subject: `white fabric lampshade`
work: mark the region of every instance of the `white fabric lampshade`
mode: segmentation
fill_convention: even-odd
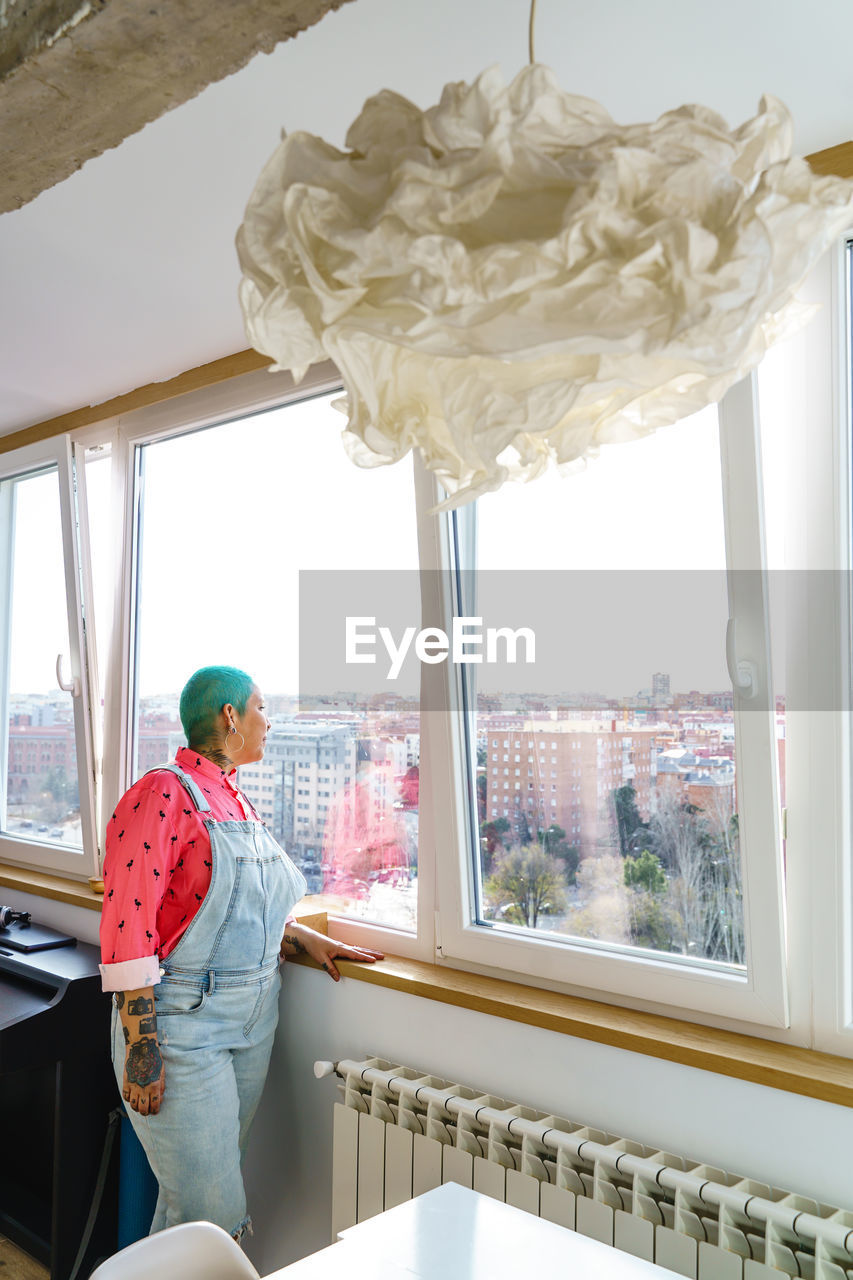
[[[810,267],[853,220],[853,182],[815,175],[804,160],[791,157],[792,125],[784,105],[765,96],[755,117],[732,131],[713,110],[683,106],[649,124],[619,125],[596,102],[563,92],[548,68],[533,64],[506,86],[494,68],[471,84],[447,84],[438,105],[424,111],[388,90],[369,100],[347,134],[345,152],[305,132],[285,136],[258,179],[236,241],[243,274],[240,295],[249,340],[299,379],[310,364],[330,357],[342,373],[349,422],[343,439],[353,460],[364,467],[394,462],[416,446],[457,505],[510,479],[531,479],[553,462],[569,468],[607,442],[632,440],[712,403],[760,361],[768,345],[806,317],[792,296]]]

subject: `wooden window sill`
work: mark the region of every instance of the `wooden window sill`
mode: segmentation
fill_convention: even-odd
[[[853,1062],[847,1058],[653,1014],[544,990],[505,980],[389,955],[374,966],[340,960],[339,967],[344,976],[397,991],[696,1068],[853,1108]],[[0,886],[100,911],[102,898],[86,884],[43,872],[0,864]],[[298,912],[299,921],[322,932],[327,932],[326,913]],[[292,958],[287,962],[314,966],[306,956]]]
[[[337,960],[342,975],[382,987],[635,1052],[848,1107],[853,1106],[853,1061],[842,1057],[675,1019],[534,988],[518,983],[388,955],[385,960],[372,965]],[[288,962],[312,965],[311,960],[301,956]]]
[[[98,911],[101,909],[102,895],[94,892],[87,882],[63,877],[54,873],[19,867],[13,865],[0,863],[0,888],[5,887]]]

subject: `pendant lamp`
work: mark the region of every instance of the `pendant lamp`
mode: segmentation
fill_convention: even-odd
[[[344,151],[304,131],[285,135],[258,179],[236,239],[242,277],[240,299],[250,343],[298,380],[311,364],[331,357],[342,375],[348,421],[343,440],[354,463],[367,467],[392,463],[416,447],[449,495],[443,507],[457,506],[512,479],[531,480],[550,464],[571,470],[605,443],[633,440],[715,402],[809,313],[793,300],[796,288],[827,247],[853,220],[853,182],[815,175],[805,160],[792,157],[792,120],[774,97],[762,97],[757,114],[733,131],[715,111],[689,104],[650,123],[618,125],[596,101],[564,92],[551,70],[534,62],[506,85],[497,69],[487,70],[472,83],[447,84],[438,104],[425,111],[387,89],[368,100],[347,133]]]

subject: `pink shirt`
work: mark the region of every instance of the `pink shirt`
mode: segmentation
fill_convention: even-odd
[[[200,907],[210,885],[212,864],[210,840],[202,819],[176,775],[158,769],[142,777],[121,799],[107,826],[103,876],[105,889],[100,930],[102,988],[106,991],[131,990],[159,983],[160,960],[171,953]],[[260,820],[252,805],[233,783],[234,770],[227,776],[216,764],[184,747],[177,752],[175,763],[198,784],[209,803],[212,819]]]

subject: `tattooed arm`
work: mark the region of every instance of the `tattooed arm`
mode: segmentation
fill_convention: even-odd
[[[143,1115],[159,1113],[162,1096],[165,1090],[165,1069],[159,1049],[153,986],[115,994],[115,1001],[121,1020],[126,1048],[122,1094],[132,1109]]]

